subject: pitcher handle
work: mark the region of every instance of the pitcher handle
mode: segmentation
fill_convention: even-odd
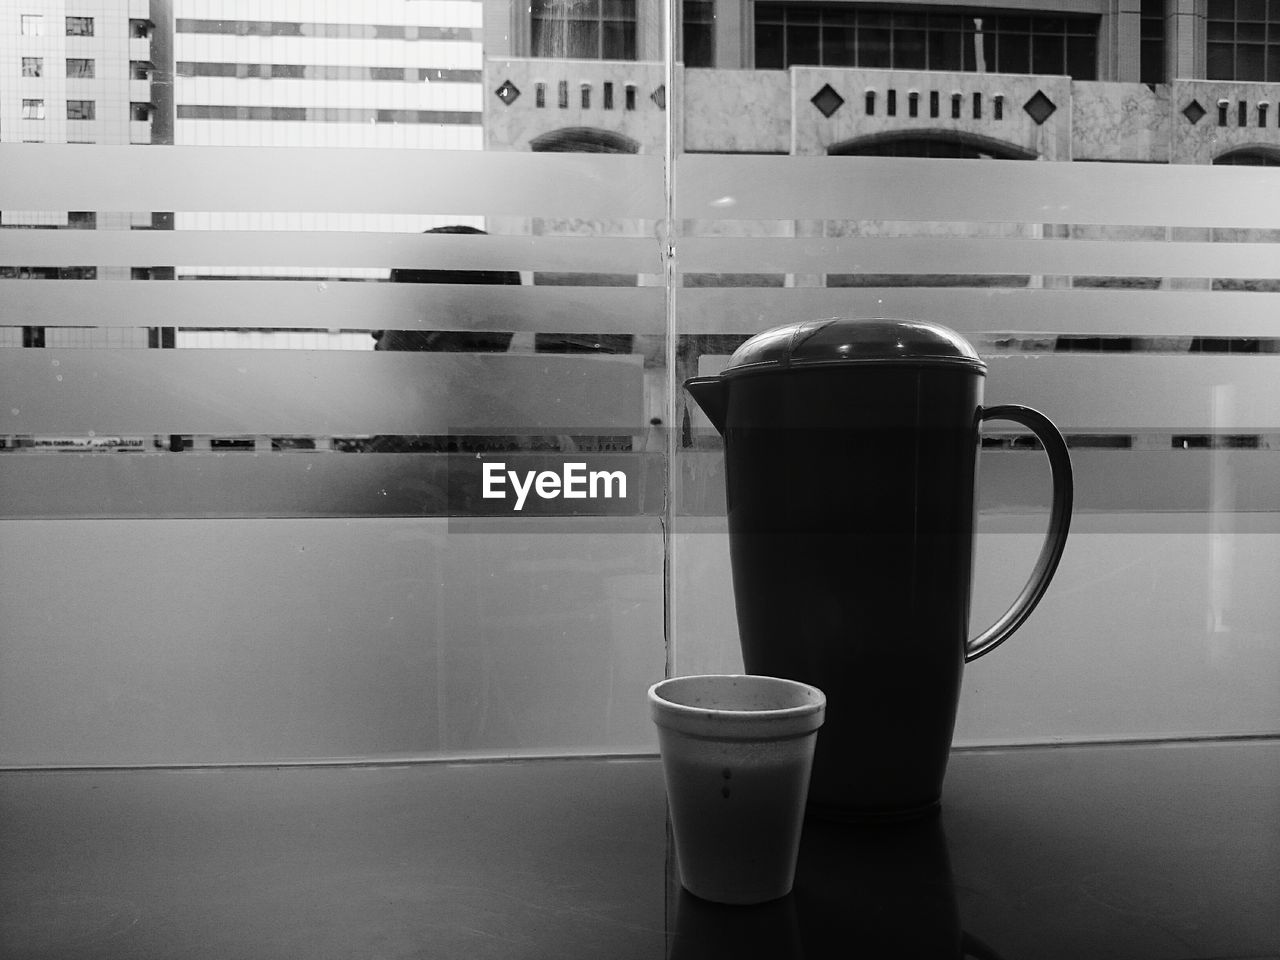
[[[1030,429],[1041,442],[1049,458],[1053,485],[1053,499],[1046,538],[1030,578],[1013,604],[991,627],[965,644],[965,662],[970,662],[988,653],[1011,636],[1027,618],[1043,596],[1056,570],[1064,549],[1071,519],[1073,498],[1073,482],[1071,462],[1065,441],[1056,427],[1048,418],[1034,409],[1019,405],[1001,405],[983,409],[979,421],[1001,419],[1016,422]]]

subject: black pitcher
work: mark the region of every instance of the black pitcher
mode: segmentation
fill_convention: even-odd
[[[916,321],[827,319],[779,327],[753,337],[737,350],[720,376],[690,379],[685,385],[724,438],[730,551],[737,617],[746,672],[799,679],[822,688],[828,696],[827,720],[818,741],[810,790],[810,812],[844,818],[896,818],[922,815],[938,807],[954,726],[963,664],[993,650],[1022,624],[1047,589],[1066,543],[1073,492],[1070,458],[1060,433],[1045,416],[1025,406],[982,407],[986,367],[969,342],[944,326]],[[1048,535],[1030,579],[1010,609],[992,627],[971,640],[968,635],[974,543],[976,474],[980,423],[995,419],[1015,421],[1034,432],[1049,455],[1054,490]]]

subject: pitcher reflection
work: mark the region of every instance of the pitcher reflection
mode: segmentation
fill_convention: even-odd
[[[998,953],[962,929],[942,818],[887,825],[844,824],[810,817],[805,824],[793,892],[787,898],[754,907],[726,907],[701,901],[674,885],[674,925],[667,952],[670,960],[768,958],[772,960],[820,960],[851,957],[900,958],[915,960],[1000,960]]]

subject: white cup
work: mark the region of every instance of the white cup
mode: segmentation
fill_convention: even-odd
[[[734,904],[760,903],[787,895],[792,887],[817,732],[824,719],[826,697],[820,689],[794,680],[748,675],[707,675],[670,678],[648,688],[651,715],[656,722],[681,883],[691,893],[706,900]]]

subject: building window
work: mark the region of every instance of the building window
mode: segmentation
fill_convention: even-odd
[[[70,229],[96,229],[96,212],[92,211],[69,211],[67,217],[67,227]]]
[[[537,58],[636,60],[636,0],[531,0],[531,18],[532,55]]]
[[[140,19],[130,19],[130,36],[134,39],[147,39],[151,37],[153,26],[150,20]]]
[[[151,120],[152,104],[145,102],[133,102],[130,104],[131,120],[143,122]]]
[[[92,59],[76,58],[68,58],[66,61],[66,76],[69,78],[95,78],[95,61]]]
[[[43,58],[39,57],[22,57],[22,76],[37,78],[43,76]]]
[[[68,120],[94,120],[96,117],[96,106],[95,101],[89,100],[68,100],[66,116]]]
[[[1164,0],[1142,0],[1140,20],[1140,82],[1151,84],[1165,83],[1167,79],[1165,65],[1165,23]]]
[[[21,35],[31,37],[43,36],[44,32],[44,24],[42,15],[37,15],[25,14],[21,16]]]
[[[1013,146],[982,137],[959,133],[950,135],[906,135],[872,136],[835,145],[827,151],[834,156],[869,156],[1022,160],[1033,159],[1034,155]]]
[[[81,16],[68,16],[66,19],[66,36],[94,36],[94,18]]]
[[[130,61],[130,77],[134,80],[150,80],[153,66],[149,61]]]
[[[1068,75],[1079,80],[1096,80],[1098,18],[1077,16],[956,14],[948,12],[911,12],[796,4],[758,4],[755,17],[755,66],[759,69],[783,69],[797,64],[897,69]]]
[[[45,119],[45,101],[42,99],[24,99],[22,106],[22,118],[26,120],[41,120]]]
[[[1246,148],[1221,155],[1213,160],[1213,165],[1271,166],[1280,166],[1280,153],[1266,148]]]
[[[714,9],[712,0],[683,0],[682,35],[682,54],[685,67],[712,67],[714,62]]]
[[[1214,80],[1255,81],[1280,81],[1280,4],[1263,0],[1209,0],[1207,11],[1207,79]]]

